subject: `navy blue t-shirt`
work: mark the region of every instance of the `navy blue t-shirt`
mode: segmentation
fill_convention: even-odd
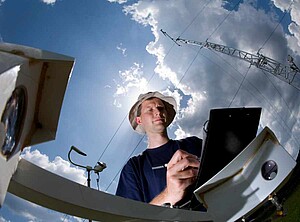
[[[172,157],[175,152],[179,149],[184,150],[199,157],[200,157],[202,148],[202,140],[197,137],[193,136],[180,140],[170,140],[165,144],[159,147],[153,149],[149,149],[145,150],[142,154],[133,157],[129,159],[129,160],[123,168],[121,173],[117,190],[116,195],[135,200],[149,203],[150,201],[165,189],[166,185],[166,168],[156,169],[152,169],[152,167],[161,166],[168,163]]]

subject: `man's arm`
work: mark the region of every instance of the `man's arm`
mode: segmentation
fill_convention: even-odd
[[[185,196],[185,192],[187,187],[194,183],[198,174],[200,163],[197,156],[190,154],[185,151],[181,150],[177,150],[169,162],[167,166],[167,173],[166,177],[167,183],[166,188],[150,202],[150,204],[159,205],[166,203],[170,203],[171,205],[175,205],[179,201]]]

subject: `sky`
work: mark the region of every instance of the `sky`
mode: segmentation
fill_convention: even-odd
[[[279,62],[287,65],[287,56],[291,55],[300,67],[300,27],[300,0],[273,0],[267,1],[245,0],[224,1],[216,0],[163,0],[159,1],[143,0],[139,1],[123,0],[91,0],[87,1],[73,0],[0,0],[0,41],[28,46],[66,55],[75,58],[75,65],[64,98],[56,138],[52,141],[25,148],[20,156],[43,168],[85,185],[87,177],[85,170],[69,164],[67,155],[72,145],[87,153],[85,157],[72,152],[72,161],[85,166],[94,166],[99,160],[107,164],[107,169],[100,173],[99,190],[114,194],[121,168],[131,156],[142,152],[146,147],[146,139],[132,130],[129,123],[127,113],[140,93],[156,90],[175,97],[178,104],[177,117],[168,130],[170,138],[176,139],[191,135],[203,137],[202,126],[208,118],[210,109],[234,107],[262,107],[262,114],[258,131],[267,126],[273,131],[284,148],[296,159],[299,151],[300,125],[300,94],[298,90],[272,75],[252,66],[247,62],[197,46],[185,45],[178,46],[160,31],[162,29],[175,38],[179,37],[190,40],[207,41],[232,47],[254,54],[258,52]],[[0,210],[0,222],[17,221],[83,221],[85,220],[47,209],[21,199],[8,193],[3,206]],[[96,175],[92,174],[92,188],[97,189]]]

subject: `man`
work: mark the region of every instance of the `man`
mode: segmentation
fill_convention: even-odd
[[[196,137],[191,137],[181,140],[170,140],[167,133],[167,128],[171,123],[175,117],[177,105],[174,97],[165,96],[158,92],[150,92],[139,96],[138,101],[134,104],[129,113],[129,120],[134,130],[140,133],[146,133],[148,140],[148,147],[142,154],[131,158],[124,167],[121,173],[116,195],[156,205],[160,205],[167,204],[173,206],[183,199],[187,195],[189,188],[195,182],[198,172],[200,163],[198,158],[201,154],[202,140]]]

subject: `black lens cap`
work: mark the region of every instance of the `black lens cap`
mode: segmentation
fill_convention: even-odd
[[[278,172],[278,167],[276,162],[272,160],[269,160],[265,162],[262,166],[261,171],[262,175],[265,180],[273,180],[276,176]]]

